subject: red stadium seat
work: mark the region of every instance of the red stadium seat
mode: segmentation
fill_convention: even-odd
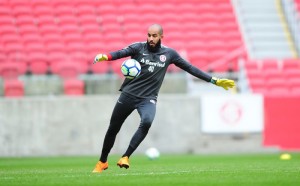
[[[127,32],[124,38],[125,40],[124,42],[129,44],[132,43],[142,41],[146,41],[147,37],[148,36],[144,33],[138,32],[131,31],[133,32]]]
[[[63,26],[68,25],[73,25],[77,26],[78,22],[78,17],[74,15],[70,15],[69,14],[65,15],[62,15],[58,17],[57,16],[57,21],[59,25]]]
[[[266,94],[269,96],[289,96],[290,94],[290,90],[284,87],[270,87],[272,88],[268,88]]]
[[[5,6],[0,6],[0,13],[1,17],[0,18],[3,19],[4,19],[4,16],[2,15],[7,15],[8,17],[12,17],[10,16],[9,16],[11,12],[11,7],[6,5],[7,6],[3,5]]]
[[[15,42],[17,43],[13,42],[8,42],[10,43],[6,43],[4,46],[4,50],[8,52],[12,52],[21,51],[24,49],[24,45],[21,43]]]
[[[39,34],[39,31],[37,26],[35,25],[25,24],[27,25],[20,25],[18,28],[18,30],[21,35],[28,34]]]
[[[39,52],[33,51],[35,52],[31,52],[28,57],[29,59],[28,61],[29,69],[32,74],[39,75],[45,74],[47,73],[49,69],[48,57],[45,53],[41,52]]]
[[[99,6],[97,6],[96,10],[96,14],[103,15],[109,15],[107,14],[117,15],[119,13],[118,10],[114,4],[110,3],[104,4],[104,3]]]
[[[167,27],[167,24],[172,23],[177,23],[177,25],[181,23],[180,22],[184,19],[181,17],[176,15],[179,15],[177,14],[172,11],[170,12],[166,12],[161,16],[160,21],[160,22],[163,26],[166,31],[169,30],[165,27]],[[180,27],[178,26],[177,26],[176,30]],[[147,26],[146,24],[145,26]]]
[[[300,87],[292,87],[290,90],[289,95],[296,96],[300,96]]]
[[[80,31],[79,26],[78,26],[75,24],[62,24],[64,25],[60,25],[59,28],[60,32],[63,34],[68,35],[66,34],[80,33]]]
[[[46,16],[52,15],[53,14],[54,16],[54,11],[52,7],[48,5],[45,5],[39,4],[34,6],[32,12],[33,10],[34,15],[39,16],[39,17],[43,15]]]
[[[39,27],[38,29],[41,34],[46,35],[56,33],[60,33],[59,29],[60,30],[58,26],[54,24],[47,24],[43,25],[39,26]]]
[[[286,83],[288,87],[289,86],[291,88],[299,87],[300,89],[300,75],[299,77],[289,78],[291,79],[286,79]]]
[[[256,60],[248,60],[250,61],[246,61],[245,64],[245,68],[247,72],[251,71],[250,72],[254,71],[260,73],[260,65],[258,61]]]
[[[252,78],[250,79],[249,80],[249,84],[252,90],[255,90],[253,91],[260,89],[258,90],[265,89],[265,83],[264,79],[260,78]]]
[[[283,73],[285,77],[285,79],[290,80],[288,79],[300,78],[300,70],[298,69],[285,69],[283,72]]]
[[[16,16],[20,16],[31,15],[32,13],[32,9],[29,5],[25,4],[27,5],[19,5],[12,8],[12,14]]]
[[[63,5],[55,6],[54,10],[53,8],[55,15],[60,16],[75,15],[75,11],[74,6],[73,8],[71,4],[67,4],[69,5]]]
[[[56,0],[52,1],[52,3],[54,8],[59,7],[72,7],[72,9],[74,5],[74,1],[62,0]]]
[[[66,45],[68,52],[78,52],[85,51],[84,48],[85,48],[85,44],[80,41],[68,41]]]
[[[104,74],[109,72],[110,68],[110,63],[115,63],[113,62],[106,62],[99,64],[100,63],[96,64],[91,65],[91,71],[95,74]]]
[[[202,13],[201,14],[199,19],[200,19],[202,23],[209,24],[207,23],[212,23],[216,22],[214,23],[219,23],[218,20],[219,20],[219,16],[218,16],[219,14],[212,13],[211,10],[210,12]]]
[[[68,80],[64,80],[64,93],[65,95],[74,96],[79,96],[84,95],[84,82],[80,80],[76,79],[66,79]]]
[[[31,51],[38,52],[36,51],[40,52],[44,52],[45,50],[45,45],[43,43],[39,42],[29,42],[25,45],[23,46],[26,47],[26,51],[29,52],[33,52]]]
[[[169,46],[167,47],[173,48],[177,50],[179,50],[183,48],[185,48],[185,43],[181,42],[183,41],[173,40],[169,40],[171,41],[166,42],[168,41],[163,42],[166,43],[163,45]]]
[[[28,59],[28,53],[25,51],[11,51],[13,52],[8,52],[7,55],[7,61],[10,62],[21,62],[19,63],[23,62],[22,63]]]
[[[300,59],[284,59],[283,62],[283,66],[282,64],[283,70],[298,69],[300,73]]]
[[[66,45],[64,43],[60,42],[48,42],[45,47],[46,51],[51,52],[56,52],[54,51],[61,52],[59,51],[63,52],[67,51]]]
[[[284,78],[284,74],[282,73],[283,72],[277,69],[262,69],[262,71],[261,71],[264,75],[264,77],[266,81],[279,78]]]
[[[29,64],[30,72],[35,75],[40,75],[47,74],[49,69],[49,68],[48,64],[46,60],[42,60],[38,61],[39,60],[33,60],[35,61],[30,61]]]
[[[229,12],[225,12],[221,14],[222,15],[218,17],[218,21],[221,23],[227,22],[225,23],[234,22],[236,21],[236,18],[233,12],[231,11]]]
[[[98,21],[96,15],[90,14],[81,14],[78,16],[78,20],[79,24],[83,27],[81,28],[84,29],[86,25],[92,25],[97,27]]]
[[[91,34],[92,36],[97,35],[99,38],[100,36],[103,37],[99,34],[101,34],[101,27],[97,24],[91,23],[93,24],[84,24],[83,28],[82,29],[82,33],[84,37],[88,36],[88,38]]]
[[[54,32],[55,33],[48,32],[50,33],[43,34],[43,39],[46,45],[48,44],[46,43],[51,43],[59,41],[62,39],[62,35],[60,33]]]
[[[69,56],[64,52],[60,51],[49,51],[47,55],[48,57],[48,59],[51,64],[54,63],[67,60],[68,58],[69,60]]]
[[[86,64],[92,63],[93,60],[91,58],[95,56],[89,57],[85,51],[82,51],[82,48],[81,51],[70,51],[68,54],[73,57],[71,57],[73,61],[83,63],[88,63]],[[84,47],[83,45],[82,47]]]
[[[276,59],[265,59],[263,60],[262,61],[262,69],[265,70],[278,70],[279,68],[278,64],[278,60]]]
[[[141,12],[142,13],[146,14],[153,13],[157,13],[158,10],[156,9],[160,8],[155,4],[151,3],[144,3],[142,4],[141,4],[139,9]],[[132,10],[130,11],[133,12],[137,10],[137,5],[133,5],[130,7],[128,7],[128,11],[129,11],[131,7]],[[125,10],[124,13],[126,13],[125,11],[127,10]]]
[[[32,15],[23,15],[25,16],[20,16],[16,17],[16,24],[17,26],[26,25],[34,25],[36,24],[35,17]]]
[[[96,11],[96,7],[91,4],[87,3],[86,4],[80,5],[77,4],[76,7],[76,14],[79,16],[94,16]]]
[[[5,25],[1,25],[0,33],[3,37],[4,34],[17,34],[18,32],[18,30],[16,26],[12,24],[3,24]]]
[[[114,24],[122,22],[122,18],[120,14],[118,13],[112,14],[114,13],[106,14],[102,14],[100,13],[97,17],[98,20],[99,18],[99,23],[101,23],[103,25],[110,24]]]
[[[57,20],[55,16],[50,13],[49,14],[45,14],[39,15],[36,17],[36,23],[38,26],[39,27],[43,26],[44,25],[55,25],[57,24]]]
[[[10,6],[14,8],[14,7],[23,6],[29,6],[30,4],[29,0],[12,0],[14,1],[9,1]]]
[[[99,33],[85,33],[87,34],[83,34],[83,38],[84,42],[88,43],[86,44],[91,44],[98,43],[103,39],[102,35]]]
[[[7,60],[7,56],[4,52],[0,52],[0,64],[5,62]],[[2,47],[1,44],[0,47]]]
[[[83,74],[87,72],[88,68],[87,64],[83,63],[76,62],[66,60],[68,61],[58,61],[54,63],[51,63],[51,67],[52,73],[58,75],[63,78],[66,79],[72,78],[76,78],[78,75]]]
[[[286,79],[280,78],[273,78],[271,79],[267,79],[265,82],[266,86],[268,89],[277,88],[288,88],[288,85],[286,81],[284,80]]]
[[[4,83],[4,96],[7,97],[23,97],[24,95],[24,86],[23,82],[22,82],[17,79],[12,79],[10,80],[5,80]]]
[[[67,33],[63,34],[62,35],[63,39],[65,42],[67,44],[71,42],[84,43],[83,39],[81,38],[83,37],[81,33],[71,33],[65,34]]]
[[[129,3],[125,3],[125,4],[119,7],[119,9],[120,13],[125,14],[129,13],[130,12],[135,12],[137,9],[137,5]],[[146,11],[145,7],[144,9],[145,6],[148,7],[146,4],[141,4],[139,8]]]
[[[21,62],[15,62],[7,61],[3,63],[0,63],[0,76],[4,79],[15,79],[19,76],[25,74],[27,67],[25,63]]]
[[[30,34],[24,34],[22,35],[22,39],[21,39],[18,41],[22,40],[25,45],[29,44],[30,43],[37,43],[44,44],[42,43],[43,41],[45,39],[38,34],[34,34],[28,33]]]
[[[35,0],[31,0],[30,2],[32,6],[32,7],[43,6],[51,6],[52,4],[52,2],[50,1],[45,1]]]
[[[103,34],[107,35],[105,34],[113,34],[111,33],[121,34],[121,27],[119,23],[115,22],[111,23],[103,24],[101,28],[103,33]]]

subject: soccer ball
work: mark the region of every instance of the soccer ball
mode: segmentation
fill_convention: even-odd
[[[148,148],[145,153],[147,157],[151,160],[154,160],[159,158],[160,154],[160,152],[158,151],[159,150],[153,147],[150,148]]]
[[[137,77],[140,73],[141,71],[141,67],[139,62],[133,59],[128,59],[124,61],[121,66],[121,71],[124,76],[129,79],[133,79]]]

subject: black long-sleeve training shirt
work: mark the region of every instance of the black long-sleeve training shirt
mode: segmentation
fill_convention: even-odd
[[[139,76],[133,79],[128,79],[126,78],[121,86],[120,91],[137,97],[144,98],[152,98],[156,99],[166,73],[167,69],[170,64],[173,64],[196,77],[205,81],[210,82],[212,77],[208,74],[195,67],[181,57],[175,50],[162,45],[154,52],[150,52],[147,46],[147,42],[138,42],[132,44],[125,48],[121,50],[115,51],[110,53],[110,60],[114,60],[130,56],[141,64],[141,72]]]

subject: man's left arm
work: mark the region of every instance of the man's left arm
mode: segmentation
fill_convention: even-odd
[[[210,82],[227,90],[230,88],[232,88],[236,85],[235,84],[234,80],[233,80],[222,78],[213,77],[207,73],[199,69],[188,62],[181,57],[179,55],[177,52],[175,52],[174,57],[173,63],[180,68],[194,76],[205,81]]]

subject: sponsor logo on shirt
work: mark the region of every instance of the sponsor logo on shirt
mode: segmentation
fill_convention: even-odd
[[[165,67],[165,63],[155,62],[153,62],[147,59],[142,58],[140,61],[141,63],[145,63],[144,64],[153,66],[158,67]]]

